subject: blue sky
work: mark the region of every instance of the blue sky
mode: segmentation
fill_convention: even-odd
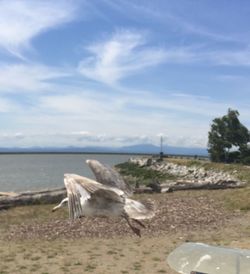
[[[250,129],[250,29],[250,2],[245,0],[197,1],[170,1],[100,0],[50,1],[0,0],[0,146],[4,147],[17,146],[21,147],[38,146],[120,146],[141,143],[159,144],[160,136],[164,136],[164,144],[187,147],[207,147],[207,135],[213,118],[226,114],[228,108],[238,109],[242,123]]]

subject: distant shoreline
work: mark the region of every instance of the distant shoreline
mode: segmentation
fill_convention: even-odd
[[[140,144],[138,145],[134,145],[117,147],[95,146],[91,146],[79,147],[75,146],[55,147],[51,146],[45,147],[40,146],[26,147],[0,147],[0,154],[20,154],[18,153],[27,154],[81,154],[88,154],[119,155],[159,155],[161,151],[164,155],[175,156],[173,155],[188,156],[192,156],[197,155],[198,157],[209,156],[206,148],[185,147],[163,146],[162,147],[150,144]]]
[[[144,156],[159,157],[161,153],[151,153],[131,152],[91,152],[71,151],[21,151],[5,152],[1,152],[0,150],[0,155],[32,155],[36,154],[47,155],[51,154],[54,155],[77,155],[81,154],[86,155],[88,154],[93,155],[132,155],[136,156],[136,155],[140,156]],[[163,157],[166,158],[170,157],[171,158],[192,158],[209,159],[209,157],[204,155],[184,154],[164,154]]]
[[[20,151],[14,152],[15,151],[11,152],[0,152],[0,155],[9,154],[86,154],[111,155],[143,155],[147,156],[152,155],[152,156],[156,156],[159,154],[145,153],[125,152],[79,152],[61,151],[63,152],[57,151],[59,152],[51,151]]]

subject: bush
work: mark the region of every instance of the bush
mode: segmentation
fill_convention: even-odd
[[[150,182],[157,180],[162,181],[168,179],[173,179],[177,178],[175,176],[171,174],[163,173],[159,171],[147,168],[148,167],[140,167],[139,165],[132,163],[127,162],[116,165],[116,166],[119,170],[119,173],[124,176],[131,176],[135,178],[140,181],[144,182],[146,185],[149,181]]]
[[[245,165],[250,165],[250,156],[248,156],[244,158],[240,161]]]
[[[241,153],[238,151],[234,151],[229,153],[228,152],[227,161],[229,163],[236,163],[240,161],[240,159]]]

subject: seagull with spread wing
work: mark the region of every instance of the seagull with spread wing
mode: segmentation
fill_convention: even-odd
[[[94,174],[97,182],[98,182],[104,185],[117,188],[123,190],[125,195],[129,197],[133,194],[131,187],[125,182],[120,174],[113,168],[103,164],[98,161],[93,159],[88,159],[90,160],[86,160],[87,165],[88,165]],[[66,197],[56,206],[52,209],[53,212],[62,207],[68,202],[68,197]]]
[[[133,224],[132,220],[144,227],[146,227],[139,220],[146,219],[151,219],[155,214],[153,202],[146,202],[144,203],[128,198],[124,191],[118,188],[105,185],[85,177],[74,174],[64,174],[64,182],[67,192],[69,215],[72,220],[84,216],[96,216],[117,217],[121,217],[125,219],[132,230],[136,235],[141,236],[140,229]]]

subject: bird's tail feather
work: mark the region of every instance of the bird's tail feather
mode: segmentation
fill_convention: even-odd
[[[140,219],[149,219],[155,216],[155,205],[153,201],[149,200],[140,202],[127,198],[126,201],[125,206],[125,210],[129,217],[135,219],[139,220]]]

